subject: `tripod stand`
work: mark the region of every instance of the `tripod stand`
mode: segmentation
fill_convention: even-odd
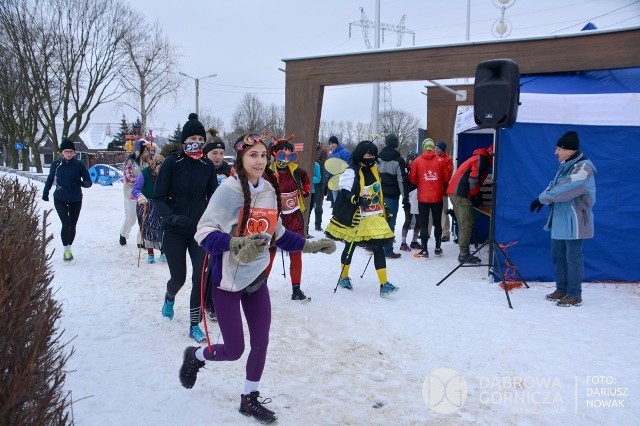
[[[493,165],[494,169],[492,187],[492,195],[489,234],[488,239],[475,250],[471,253],[469,257],[474,256],[487,245],[489,248],[489,257],[488,264],[468,264],[460,263],[435,285],[438,286],[457,271],[460,267],[467,267],[488,266],[488,275],[501,279],[503,285],[509,308],[513,309],[509,295],[508,288],[500,261],[496,258],[500,252],[506,265],[513,265],[506,252],[495,240],[495,219],[497,186],[498,180],[499,129],[495,129],[495,137],[494,158]],[[516,269],[517,276],[524,284],[528,289],[529,286]]]

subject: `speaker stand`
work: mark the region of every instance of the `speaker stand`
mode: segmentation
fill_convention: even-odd
[[[508,288],[502,266],[497,258],[497,254],[501,252],[505,265],[514,265],[509,258],[505,250],[495,240],[495,216],[497,193],[498,171],[499,137],[499,128],[495,129],[495,139],[493,169],[492,195],[489,236],[488,239],[469,255],[474,256],[487,245],[489,248],[489,257],[488,264],[470,264],[460,263],[435,285],[438,286],[462,267],[475,267],[488,266],[488,275],[500,279],[504,288],[505,293],[509,308],[513,309],[509,294]],[[514,266],[518,278],[528,289],[529,286]]]

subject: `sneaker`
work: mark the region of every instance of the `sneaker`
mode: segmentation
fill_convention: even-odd
[[[401,255],[400,253],[396,253],[392,251],[393,252],[385,253],[385,257],[389,259],[396,259],[400,257],[401,257]]]
[[[205,309],[206,314],[207,318],[211,321],[217,321],[217,314],[216,314],[214,306],[208,303],[207,302]]]
[[[415,254],[414,256],[417,258],[429,258],[429,254],[427,250],[421,250],[420,252]]]
[[[196,342],[201,343],[205,341],[206,337],[204,333],[199,326],[200,325],[192,325],[190,329],[189,337],[193,338]]]
[[[69,250],[64,250],[63,255],[63,260],[66,261],[71,261],[73,258],[72,252]]]
[[[459,263],[464,264],[478,264],[482,263],[480,258],[475,256],[471,256],[470,254],[459,254],[458,259]]]
[[[434,254],[437,256],[441,256],[443,255],[443,251],[442,248],[435,248],[434,250]]]
[[[152,264],[156,262],[155,261],[154,255],[148,255],[147,258],[147,262],[148,264]]]
[[[126,238],[120,235],[119,240],[119,244],[122,246],[126,245]]]
[[[402,243],[399,249],[402,251],[409,252],[411,251],[410,247],[405,243]]]
[[[561,307],[580,306],[582,303],[582,299],[567,295],[557,301],[556,305]]]
[[[271,398],[265,398],[258,402],[260,395],[258,391],[254,391],[247,395],[241,395],[241,402],[239,410],[240,413],[246,416],[251,416],[261,423],[266,424],[271,423],[277,420],[277,415],[272,411],[263,406],[271,402]]]
[[[565,297],[566,295],[567,294],[558,290],[553,291],[555,292],[546,295],[545,298],[547,300],[556,302],[557,301]]]
[[[448,236],[442,236],[441,239],[442,242],[446,242],[450,241],[450,237]]]
[[[293,286],[293,291],[291,299],[299,301],[307,299],[307,297],[302,291],[299,286]]]
[[[165,263],[167,262],[166,257],[166,256],[164,253],[160,255],[158,259],[159,262]]]
[[[380,286],[380,296],[382,297],[386,297],[396,292],[400,289],[389,282],[387,282]]]
[[[411,242],[409,247],[412,249],[417,249],[422,250],[422,245],[419,243],[415,241],[414,241],[412,242]]]
[[[179,379],[182,386],[190,390],[195,384],[199,370],[205,366],[205,362],[197,359],[195,353],[198,348],[193,346],[190,346],[185,349],[183,357],[183,362],[179,371]]]
[[[174,316],[174,311],[173,307],[174,307],[175,300],[171,300],[165,299],[162,309],[162,316],[165,317],[170,318],[168,319],[172,320]]]
[[[352,290],[353,289],[351,281],[349,277],[345,277],[347,278],[340,278],[338,283],[340,287],[350,290]]]

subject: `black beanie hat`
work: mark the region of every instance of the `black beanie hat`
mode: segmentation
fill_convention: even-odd
[[[568,131],[559,138],[557,142],[556,146],[567,150],[571,150],[575,151],[579,150],[579,140],[577,132],[573,131]]]
[[[59,147],[60,152],[70,149],[74,151],[76,150],[75,143],[68,138],[63,136],[61,143]]]
[[[182,129],[181,140],[182,144],[189,137],[195,135],[201,136],[206,139],[206,134],[205,129],[201,122],[198,119],[198,115],[194,113],[190,113],[188,117],[188,121],[184,125]]]
[[[394,134],[390,134],[385,137],[385,145],[392,148],[396,148],[399,146],[399,142],[397,136]]]

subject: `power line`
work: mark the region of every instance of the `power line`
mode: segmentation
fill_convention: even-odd
[[[585,24],[599,18],[609,15],[622,9],[624,9],[635,4],[636,4],[640,3],[640,0],[629,4],[597,16],[584,21],[579,22],[570,26],[551,32],[551,34],[554,34],[571,28],[577,25],[580,25]]]

